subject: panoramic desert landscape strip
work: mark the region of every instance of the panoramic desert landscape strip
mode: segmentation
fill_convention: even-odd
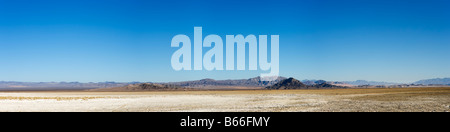
[[[357,89],[327,89],[305,90],[224,90],[202,91],[158,91],[136,92],[103,92],[81,91],[20,91],[0,92],[0,111],[6,112],[11,111],[16,111],[31,112],[35,111],[64,112],[68,111],[73,112],[333,112],[372,112],[376,111],[389,112],[446,112],[450,111],[450,87],[441,87],[439,88],[401,88]]]

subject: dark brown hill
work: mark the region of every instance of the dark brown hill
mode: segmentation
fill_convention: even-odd
[[[304,84],[298,80],[297,80],[293,78],[290,78],[283,80],[271,86],[265,88],[270,89],[306,89],[307,87],[308,86]]]
[[[305,84],[300,81],[293,78],[289,78],[281,81],[280,82],[275,84],[271,86],[266,87],[266,89],[323,89],[340,88],[345,88],[347,87],[338,86],[330,84],[329,84],[325,81],[321,81],[320,84],[316,84],[308,85]]]

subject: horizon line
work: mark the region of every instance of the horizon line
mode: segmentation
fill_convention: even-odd
[[[221,79],[205,78],[192,80],[172,81],[95,81],[84,82],[80,81],[15,81],[7,80],[9,81],[1,80],[0,81],[1,82],[13,82],[32,83],[106,83],[110,82],[115,83],[167,83],[180,82],[199,81],[197,80],[211,79],[216,81],[229,80],[242,80],[260,77],[261,76],[255,76],[257,77],[246,78],[226,79]],[[293,77],[277,76],[280,77],[289,78],[293,78],[301,81],[305,81],[322,80],[332,82],[345,82],[358,81],[377,82],[388,83],[407,84],[413,84],[418,81],[424,80],[439,79],[443,79],[450,78],[450,77],[438,77],[434,78],[422,79],[411,82],[403,83],[399,82],[381,81],[377,81],[362,79],[351,80],[341,81],[332,80],[318,79],[300,79]]]

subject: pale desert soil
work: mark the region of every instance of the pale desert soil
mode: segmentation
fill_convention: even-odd
[[[280,111],[284,112],[309,111],[414,111],[434,111],[443,112],[450,111],[450,88],[397,88],[395,89],[359,89],[317,90],[248,90],[226,91],[170,91],[164,92],[160,91],[148,92],[64,92],[57,91],[51,92],[0,92],[0,111],[90,111],[104,111],[108,112],[135,111],[139,112],[154,111],[168,111],[217,112],[265,112]]]

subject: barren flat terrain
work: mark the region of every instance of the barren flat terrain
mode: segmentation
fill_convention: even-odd
[[[335,89],[313,90],[245,90],[223,91],[163,91],[141,92],[103,92],[81,91],[34,91],[0,92],[0,111],[93,111],[120,112],[124,111],[151,112],[167,111],[220,112],[273,112],[320,111],[392,111],[396,112],[407,111],[432,111],[443,112],[450,111],[450,88],[394,88],[392,89]]]

